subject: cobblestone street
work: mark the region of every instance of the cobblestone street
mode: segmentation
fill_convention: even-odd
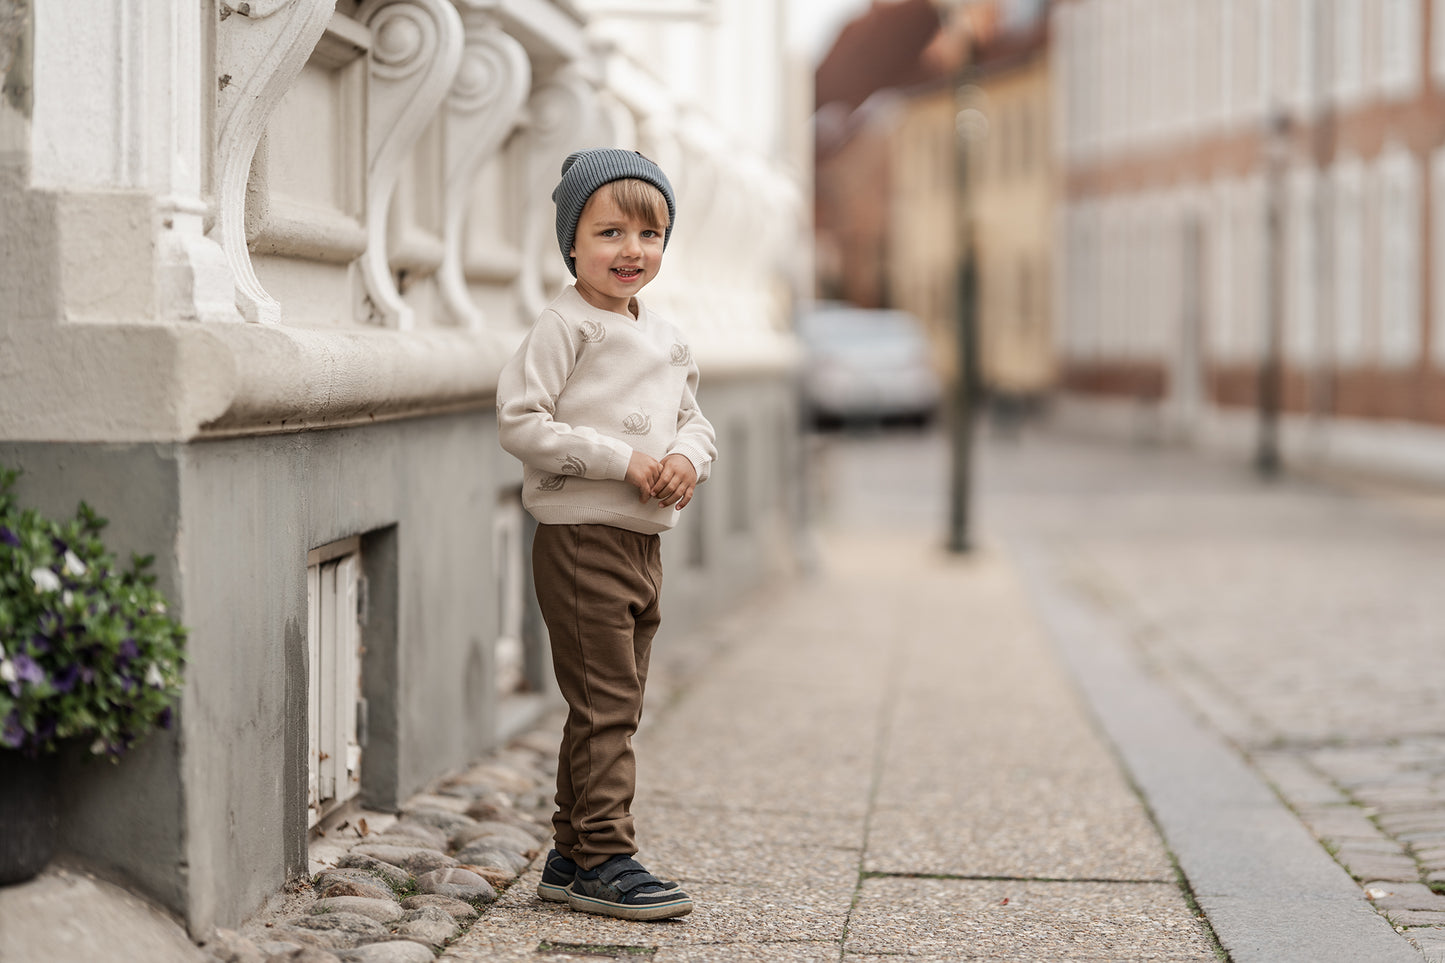
[[[1140,662],[1247,758],[1393,924],[1433,960],[1445,959],[1445,894],[1445,839],[1445,594],[1440,591],[1442,549],[1445,545],[1445,492],[1345,478],[1290,477],[1261,483],[1243,459],[1031,435],[1016,444],[991,442],[984,446],[977,517],[984,541],[1033,546],[1062,581],[1118,626]]]

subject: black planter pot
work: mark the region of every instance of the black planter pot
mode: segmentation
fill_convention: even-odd
[[[0,886],[29,880],[43,870],[54,853],[57,827],[53,777],[54,762],[52,757],[28,758],[16,751],[0,749]]]

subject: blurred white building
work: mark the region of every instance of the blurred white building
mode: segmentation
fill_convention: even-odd
[[[360,800],[385,809],[524,726],[552,692],[545,637],[530,610],[519,466],[496,447],[495,376],[542,305],[569,279],[555,244],[550,195],[565,154],[580,146],[633,146],[657,160],[677,185],[679,214],[665,269],[648,295],[689,332],[703,371],[702,403],[719,430],[722,458],[684,523],[668,537],[668,630],[684,631],[787,565],[796,470],[788,317],[806,251],[805,189],[787,145],[806,99],[789,87],[780,16],[772,0],[113,0],[78,16],[70,4],[2,0],[0,29],[0,464],[22,468],[21,500],[63,514],[83,498],[110,520],[110,548],[156,555],[160,580],[192,634],[178,729],[149,738],[116,768],[65,763],[62,843],[183,916],[196,936],[237,922],[305,868],[309,828]]]
[[[1445,4],[1435,0],[1058,0],[1053,11],[1063,196],[1056,291],[1068,380],[1091,417],[1112,414],[1141,430],[1183,434],[1232,445],[1269,447],[1272,424],[1285,457],[1322,459],[1445,477],[1445,272],[1435,268],[1445,252],[1445,107]]]

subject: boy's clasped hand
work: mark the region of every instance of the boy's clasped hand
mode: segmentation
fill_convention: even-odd
[[[690,460],[681,454],[669,454],[659,461],[640,451],[634,450],[630,458],[626,474],[626,481],[639,489],[642,504],[656,497],[662,506],[674,506],[679,511],[690,502],[697,484],[697,474]]]

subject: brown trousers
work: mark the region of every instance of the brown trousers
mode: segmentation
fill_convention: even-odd
[[[605,525],[539,525],[533,545],[532,562],[537,598],[549,632],[556,680],[569,708],[559,754],[554,832],[557,851],[589,870],[613,855],[637,853],[631,808],[637,775],[631,739],[640,721],[652,640],[660,623],[660,536],[639,534]]]

